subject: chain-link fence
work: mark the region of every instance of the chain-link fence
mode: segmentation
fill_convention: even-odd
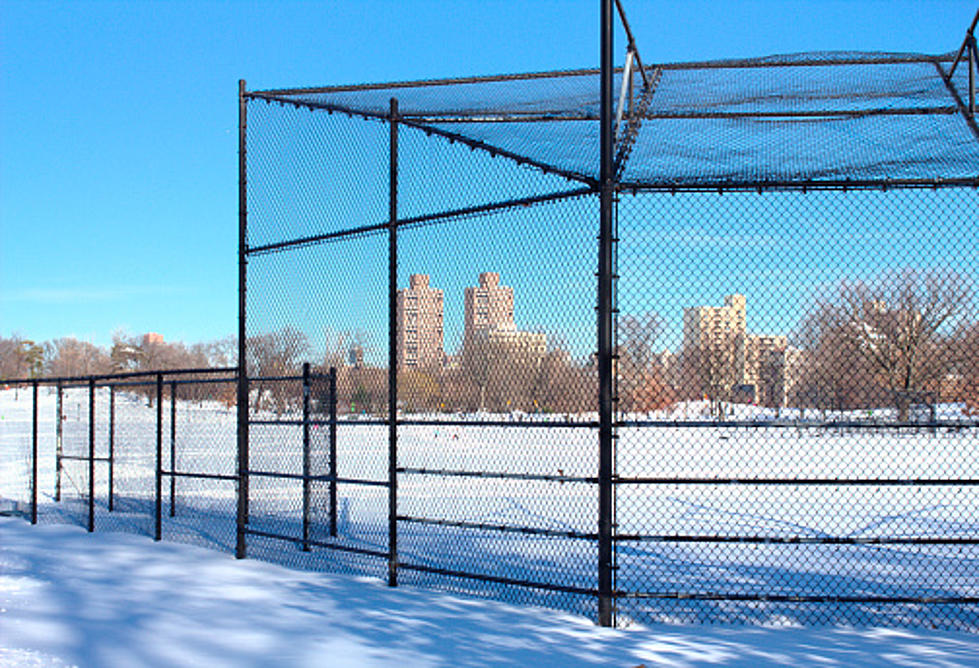
[[[202,369],[118,374],[92,377],[11,381],[0,393],[0,452],[3,510],[41,522],[72,523],[94,530],[122,531],[234,550],[235,538],[234,519],[237,495],[237,460],[235,403],[236,369]]]
[[[296,566],[332,570],[581,612],[603,623],[657,622],[890,624],[979,629],[979,457],[979,298],[976,293],[979,133],[970,107],[969,66],[953,67],[956,56],[846,53],[635,67],[632,47],[626,65],[607,80],[596,70],[397,84],[248,92],[241,82],[240,357],[244,373],[179,373],[41,385],[39,437],[31,439],[31,386],[3,391],[0,459],[3,495],[16,510],[57,508],[63,519],[207,544]]]
[[[394,84],[247,92],[241,88],[243,325],[251,376],[311,362],[314,369],[336,368],[338,472],[371,482],[361,489],[335,483],[340,521],[316,542],[338,549],[326,567],[350,566],[342,550],[362,550],[362,571],[472,594],[556,606],[624,624],[653,621],[906,624],[975,629],[979,623],[976,389],[979,385],[975,272],[979,135],[968,105],[968,69],[950,56],[845,53],[635,68],[632,45],[626,68],[613,72],[614,138],[609,264],[602,265],[601,71],[581,71]],[[245,532],[272,534],[253,511],[271,498],[253,477]],[[596,309],[612,323],[610,342],[596,341]],[[252,415],[251,448],[272,438]],[[603,414],[602,375],[609,376],[612,412]],[[602,272],[611,278],[611,302],[603,305]],[[285,533],[296,541],[297,505]]]

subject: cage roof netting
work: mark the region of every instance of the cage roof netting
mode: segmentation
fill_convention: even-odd
[[[952,76],[948,76],[955,55],[834,52],[799,54],[752,59],[654,65],[631,73],[616,131],[618,181],[626,187],[706,187],[902,181],[979,183],[979,130],[968,112],[968,63],[960,63]],[[400,123],[524,162],[589,184],[599,178],[600,75],[596,69],[359,86],[257,91],[247,96],[366,118],[387,119],[391,97],[398,98]],[[616,73],[615,86],[618,102],[623,76],[621,67]]]

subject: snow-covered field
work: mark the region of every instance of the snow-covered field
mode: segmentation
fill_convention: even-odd
[[[804,541],[831,539],[917,538],[974,540],[979,537],[979,489],[976,485],[617,484],[617,533],[638,538],[617,543],[617,586],[620,591],[793,596],[979,597],[979,548],[974,544],[812,544]],[[979,430],[973,428],[929,430],[821,429],[801,423],[791,427],[626,427],[619,430],[617,470],[621,478],[934,479],[979,479]],[[596,431],[589,427],[486,426],[473,416],[473,425],[404,426],[399,429],[399,467],[593,478],[597,475]],[[593,483],[436,476],[405,472],[399,476],[399,516],[531,528],[559,532],[595,533],[598,491]],[[406,564],[593,589],[596,585],[594,540],[526,534],[399,521],[399,561]],[[979,630],[979,605],[873,605],[850,603],[745,602],[629,598],[618,601],[620,622],[748,621],[760,624],[890,624]],[[116,393],[114,511],[108,512],[108,464],[96,464],[96,530],[152,534],[157,410],[134,394]],[[164,480],[164,538],[232,552],[234,541],[235,485],[230,481],[178,478],[175,482],[175,517],[170,517],[169,478]],[[175,470],[229,475],[235,472],[235,411],[217,403],[183,401],[177,407]],[[338,538],[328,537],[328,484],[312,483],[312,539],[381,552],[387,551],[387,488],[349,484],[338,485]],[[65,461],[61,502],[54,503],[55,392],[42,387],[39,408],[41,449],[39,487],[41,522],[85,523],[87,462]],[[0,498],[25,503],[29,495],[30,391],[0,390]],[[525,589],[403,569],[400,581],[564,609],[594,618],[593,596]],[[250,527],[257,530],[299,537],[301,522],[301,481],[251,477]],[[381,578],[387,572],[384,560],[317,548],[306,554],[291,543],[251,537],[249,555],[292,566]],[[387,426],[364,424],[338,428],[338,475],[382,482],[387,478]],[[301,428],[255,425],[251,433],[251,469],[301,473]],[[80,455],[88,451],[87,389],[65,392],[64,453]],[[679,535],[794,538],[801,544],[662,541],[648,538]],[[97,395],[97,458],[108,455],[108,389]],[[326,473],[326,429],[313,428],[313,473]],[[669,414],[631,417],[666,420],[701,419],[702,406],[686,405]],[[763,409],[739,406],[735,419],[747,421],[774,417]],[[163,468],[169,468],[169,403],[164,406]],[[940,417],[951,421],[962,417],[955,406],[945,406]],[[866,415],[830,416],[866,420]]]
[[[979,636],[964,633],[873,628],[822,628],[678,626],[657,625],[620,630],[597,628],[588,618],[529,606],[514,606],[408,587],[388,588],[376,579],[292,570],[255,560],[237,561],[222,553],[193,546],[153,542],[145,537],[109,532],[91,535],[72,525],[33,527],[19,519],[0,518],[0,665],[10,668],[62,667],[263,666],[441,667],[530,666],[578,667],[693,666],[975,666],[979,650]]]

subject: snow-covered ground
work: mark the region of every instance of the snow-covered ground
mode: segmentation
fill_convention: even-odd
[[[601,629],[584,617],[528,606],[519,607],[407,587],[389,588],[376,579],[292,570],[256,560],[236,561],[228,555],[195,546],[153,542],[145,537],[109,532],[91,535],[76,526],[32,526],[20,519],[0,518],[0,665],[10,668],[60,667],[267,666],[445,667],[484,666],[624,666],[976,666],[979,661],[979,636],[964,633],[871,628],[787,628],[654,625],[623,630]]]
[[[754,536],[815,540],[896,538],[975,539],[979,536],[979,485],[854,485],[642,484],[617,485],[617,533],[645,536]],[[636,539],[617,543],[617,587],[623,591],[800,596],[979,597],[979,548],[974,544],[826,544],[682,543]],[[680,478],[979,479],[979,428],[896,431],[876,428],[828,429],[802,425],[786,427],[624,427],[619,430],[617,468],[620,477]],[[488,416],[468,416],[474,425],[404,426],[398,430],[400,467],[595,478],[597,465],[593,427],[503,427],[478,424]],[[595,533],[598,494],[594,483],[452,477],[404,473],[399,476],[399,516],[531,528],[561,532]],[[592,589],[596,588],[595,541],[400,521],[400,563]],[[979,606],[706,601],[623,598],[617,611],[621,623],[715,621],[931,626],[979,630]],[[116,394],[115,509],[108,513],[107,464],[96,462],[96,530],[152,535],[157,411],[133,393]],[[164,538],[232,552],[234,544],[235,484],[231,481],[176,479],[174,517],[169,516],[169,478],[164,483]],[[381,552],[387,551],[387,489],[381,486],[338,485],[338,537],[327,536],[327,483],[312,484],[312,538],[344,546]],[[235,414],[217,402],[179,402],[175,469],[228,475],[235,472]],[[86,512],[87,462],[66,461],[61,502],[54,502],[54,391],[40,389],[40,522],[83,524]],[[0,390],[0,499],[25,502],[29,495],[30,391]],[[595,597],[505,586],[402,569],[400,581],[562,609],[594,618]],[[386,560],[321,549],[303,553],[292,543],[251,537],[249,555],[289,566],[380,578],[386,573]],[[301,481],[251,477],[251,528],[299,537],[302,493]],[[387,476],[387,426],[364,423],[339,427],[338,472],[341,477],[383,481]],[[251,465],[253,469],[301,473],[300,427],[252,426]],[[65,453],[87,452],[87,389],[65,392]],[[107,455],[108,389],[97,395],[96,456]],[[689,404],[669,413],[629,417],[665,420],[702,419],[703,406]],[[313,428],[314,473],[325,473],[326,429]],[[766,408],[737,407],[736,420],[774,418]],[[169,470],[169,407],[164,406],[164,468]],[[876,415],[838,415],[826,417],[868,421],[887,416],[883,409]],[[942,420],[962,419],[958,407],[944,406]]]

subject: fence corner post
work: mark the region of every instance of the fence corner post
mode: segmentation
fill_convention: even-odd
[[[390,129],[389,196],[389,223],[388,322],[389,326],[388,339],[388,407],[389,437],[388,460],[388,503],[389,537],[388,586],[397,586],[397,566],[398,562],[397,539],[397,265],[398,175],[398,125],[399,111],[397,98],[391,98],[389,120]]]
[[[247,111],[246,82],[242,78],[238,83],[239,126],[238,130],[239,150],[238,209],[239,237],[238,260],[238,359],[236,401],[237,425],[236,437],[237,443],[237,485],[236,542],[235,556],[239,559],[246,558],[246,527],[248,520],[249,480],[248,386],[246,351],[247,275]]]
[[[600,212],[599,231],[597,320],[599,429],[598,488],[598,574],[598,625],[613,626],[613,543],[612,539],[614,508],[613,475],[613,374],[612,363],[614,332],[614,281],[613,202],[615,191],[613,116],[613,0],[602,0],[601,14],[600,89]]]

